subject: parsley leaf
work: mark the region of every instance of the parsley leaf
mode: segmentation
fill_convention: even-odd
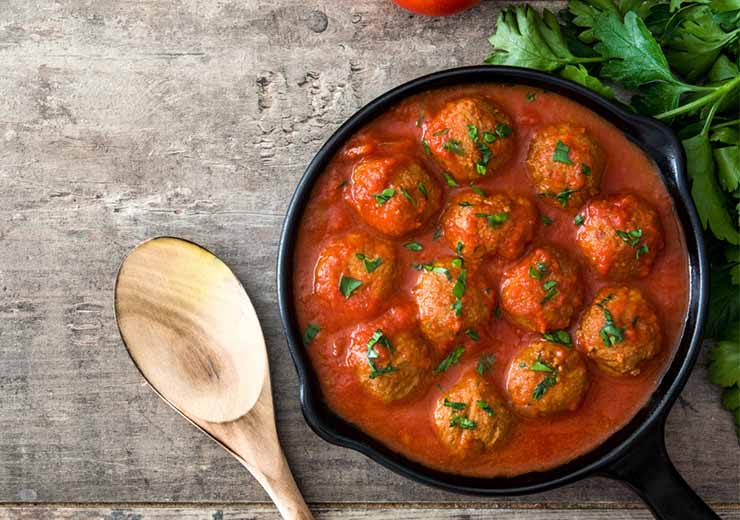
[[[434,370],[434,374],[438,374],[446,371],[453,365],[458,363],[461,357],[465,350],[463,346],[457,346],[449,355],[444,358]]]
[[[373,260],[368,259],[364,253],[358,253],[354,256],[362,261],[366,272],[371,273],[375,271],[382,263],[382,258],[378,257]]]
[[[492,366],[496,359],[495,354],[485,353],[479,357],[476,367],[476,371],[479,375],[483,376],[486,371],[490,370]]]
[[[417,242],[411,242],[404,244],[404,247],[409,250],[416,252],[419,252],[423,250],[423,247],[421,243]]]
[[[455,410],[464,410],[466,407],[465,403],[461,402],[457,402],[451,401],[447,398],[445,396],[443,403],[444,406],[449,407]]]
[[[568,331],[562,330],[556,331],[543,333],[543,339],[544,339],[553,343],[557,343],[570,346],[572,344],[572,340],[570,335]]]
[[[309,323],[304,332],[303,337],[303,344],[307,346],[312,342],[320,331],[320,326],[314,323]]]
[[[491,416],[495,416],[496,414],[495,410],[492,409],[488,402],[487,402],[483,400],[477,400],[476,403],[478,407],[479,408],[486,412],[487,415]]]
[[[396,190],[392,188],[385,188],[381,193],[373,194],[372,197],[375,198],[377,206],[381,206],[388,202],[395,194]]]
[[[471,420],[466,417],[462,416],[452,416],[450,423],[450,427],[459,427],[462,429],[475,429],[477,425],[475,421]]]
[[[371,371],[369,375],[369,379],[374,379],[379,376],[399,370],[390,363],[386,366],[382,368],[377,368],[375,361],[379,356],[379,354],[375,348],[376,345],[382,345],[391,353],[393,349],[389,339],[384,334],[381,329],[377,329],[371,337],[366,346],[366,355]]]
[[[540,360],[536,360],[535,362],[530,365],[529,370],[539,372],[555,373],[555,369]]]
[[[572,165],[574,164],[570,158],[569,155],[570,148],[560,140],[558,140],[553,154],[552,160],[555,162],[559,162],[568,165]]]
[[[488,227],[493,228],[499,227],[505,223],[508,219],[509,214],[506,212],[502,212],[494,214],[480,213],[475,213],[475,217],[482,218],[486,218],[488,225]]]
[[[554,375],[548,375],[536,386],[533,392],[533,400],[540,400],[545,394],[550,387],[554,386],[557,382],[557,377]]]
[[[341,294],[347,299],[362,285],[362,281],[349,277],[347,277],[342,274],[340,277],[340,281],[339,288]]]

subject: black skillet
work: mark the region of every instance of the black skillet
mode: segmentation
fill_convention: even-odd
[[[531,70],[511,67],[477,66],[446,70],[416,79],[387,92],[358,111],[333,134],[310,163],[298,185],[289,206],[280,237],[277,271],[278,303],[291,354],[300,379],[300,398],[304,416],[310,427],[327,442],[355,449],[395,472],[418,482],[459,493],[487,496],[518,495],[539,492],[567,484],[592,475],[606,476],[624,482],[640,495],[658,519],[714,519],[719,518],[686,483],[669,460],[664,443],[664,427],[667,414],[686,382],[700,349],[708,295],[708,268],[701,227],[690,195],[682,146],[670,129],[656,120],[629,113],[591,91],[572,82]],[[689,303],[683,331],[674,358],[649,401],[628,424],[592,451],[566,464],[544,472],[534,472],[510,478],[474,478],[436,471],[409,460],[387,448],[332,412],[323,399],[317,379],[303,345],[293,302],[292,276],[294,271],[295,239],[312,187],[331,159],[347,139],[369,122],[403,99],[420,92],[457,85],[486,82],[527,85],[555,92],[584,105],[612,123],[655,161],[671,196],[683,231],[688,252],[689,284]]]

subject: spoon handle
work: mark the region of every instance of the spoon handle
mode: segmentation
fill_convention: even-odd
[[[243,464],[260,483],[276,505],[282,517],[287,520],[313,520],[313,516],[296,484],[287,462],[281,449],[278,455],[273,461],[270,468],[266,471],[257,468],[244,461]]]

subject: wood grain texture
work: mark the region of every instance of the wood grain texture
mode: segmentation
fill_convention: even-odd
[[[315,508],[316,520],[369,520],[402,518],[406,520],[486,520],[492,518],[499,520],[647,520],[654,518],[645,510],[581,509],[488,508],[456,504],[445,508],[432,509],[401,505],[387,506],[371,506],[355,505],[327,507],[323,506]],[[179,520],[276,520],[280,518],[274,509],[258,505],[248,506],[171,507],[42,507],[14,507],[0,510],[0,520],[162,520],[175,518]],[[724,520],[740,520],[740,512],[720,508],[719,513]]]
[[[391,87],[422,74],[452,66],[480,63],[488,51],[486,40],[501,4],[488,2],[461,16],[434,20],[405,14],[384,0],[127,0],[80,0],[73,2],[4,0],[0,6],[0,330],[0,502],[267,502],[267,496],[236,462],[170,410],[143,383],[120,343],[112,312],[113,280],[122,256],[139,241],[155,235],[178,235],[203,244],[227,262],[246,286],[262,321],[269,351],[280,437],[300,486],[310,502],[455,503],[462,499],[404,480],[354,452],[325,444],[306,427],[299,410],[297,380],[280,328],[275,295],[275,258],[280,224],[293,189],[308,161],[334,129],[357,108]],[[739,504],[740,454],[729,415],[720,409],[718,390],[706,381],[705,359],[700,362],[668,421],[668,450],[685,477],[709,503]],[[638,504],[638,498],[617,483],[594,478],[537,496],[473,501],[488,504]],[[556,8],[563,4],[547,1],[536,4]]]

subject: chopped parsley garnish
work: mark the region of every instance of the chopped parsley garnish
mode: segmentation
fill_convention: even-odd
[[[536,98],[536,93],[532,92],[528,92],[526,96],[528,102],[533,102]]]
[[[412,268],[416,270],[421,271],[425,270],[425,271],[444,274],[448,281],[452,281],[452,277],[448,269],[444,267],[440,266],[436,266],[433,264],[423,264],[413,263]]]
[[[469,207],[473,205],[471,202],[467,201],[462,201],[458,203],[458,206],[463,207]]]
[[[405,244],[404,243],[404,247],[409,250],[416,252],[422,251],[423,249],[423,245],[418,242],[410,242]]]
[[[606,308],[602,306],[605,319],[605,324],[600,331],[600,337],[607,348],[611,348],[617,343],[624,341],[624,329],[617,326],[614,322],[611,312]]]
[[[544,395],[550,387],[554,386],[557,382],[557,379],[555,375],[547,375],[535,388],[533,394],[533,398],[536,400],[540,400]]]
[[[584,223],[585,220],[583,216],[579,214],[574,217],[574,221],[573,219],[575,225],[580,226]]]
[[[464,410],[466,407],[465,403],[461,402],[457,402],[451,401],[447,398],[445,396],[443,403],[444,406],[449,407],[455,410]]]
[[[449,128],[445,128],[434,132],[433,131],[432,136],[437,136],[444,135],[448,133],[449,133]]]
[[[495,228],[500,226],[504,224],[508,219],[508,212],[501,212],[496,214],[476,213],[475,212],[475,216],[479,218],[486,218],[489,228]]]
[[[543,224],[548,226],[552,224],[554,221],[554,220],[546,215],[541,215],[541,219],[543,223]]]
[[[479,341],[480,337],[478,333],[475,329],[470,328],[465,331],[465,334],[469,337],[474,341]]]
[[[489,132],[484,132],[483,135],[483,140],[487,143],[492,143],[497,140],[497,137],[495,133]]]
[[[477,194],[481,196],[487,196],[487,194],[484,190],[477,186],[473,183],[471,183],[470,186],[472,191]]]
[[[531,371],[540,372],[554,373],[555,369],[550,366],[546,363],[539,360],[536,360],[529,368]]]
[[[481,175],[487,175],[487,165],[492,155],[491,151],[485,143],[477,143],[477,148],[481,154],[481,159],[476,162],[476,172]]]
[[[421,110],[419,113],[419,115],[416,121],[416,127],[421,127],[422,124],[424,120],[424,114]]]
[[[547,332],[543,334],[543,339],[544,339],[553,343],[557,343],[570,346],[572,344],[572,340],[570,335],[568,331],[562,330]]]
[[[527,364],[523,362],[520,362],[518,366],[520,367],[518,368],[526,368],[527,366]]]
[[[643,244],[637,249],[636,254],[636,258],[639,260],[641,256],[648,253],[649,252],[649,248],[647,244]]]
[[[610,301],[615,298],[615,294],[609,294],[604,298],[600,301],[596,303],[597,306],[603,309],[605,309],[605,305]]]
[[[536,279],[542,279],[547,273],[547,267],[545,263],[541,262],[536,262],[534,266],[529,266],[529,277]]]
[[[448,186],[451,187],[458,187],[459,185],[455,179],[447,172],[443,172],[443,175],[445,179]]]
[[[303,344],[307,346],[312,342],[320,331],[320,326],[314,323],[309,323],[304,332],[303,337]]]
[[[478,139],[478,135],[479,131],[477,126],[475,125],[469,124],[467,127],[467,133],[471,140],[475,141],[476,143]]]
[[[413,196],[405,189],[404,188],[400,188],[400,190],[404,197],[415,207],[417,206],[417,203]]]
[[[450,427],[459,427],[463,429],[475,429],[477,425],[476,422],[471,420],[466,417],[462,416],[452,416],[450,423]]]
[[[486,371],[490,370],[492,366],[496,359],[495,354],[485,353],[479,357],[476,367],[476,371],[479,375],[483,376]]]
[[[386,337],[381,329],[377,329],[367,343],[367,354],[368,363],[371,368],[371,372],[368,378],[373,379],[379,376],[399,370],[390,363],[385,367],[379,368],[375,365],[375,361],[379,356],[379,354],[375,348],[375,345],[381,345],[387,348],[389,352],[392,352],[392,346],[389,339]]]
[[[396,190],[392,188],[385,188],[382,192],[377,194],[373,194],[372,197],[375,198],[377,206],[380,206],[388,202],[395,194]]]
[[[382,258],[378,257],[373,260],[368,259],[364,253],[358,253],[354,256],[363,262],[366,273],[371,273],[375,271],[382,263]]]
[[[341,189],[342,188],[348,184],[348,182],[347,180],[343,180],[337,187],[337,189]]]
[[[437,240],[441,237],[443,232],[441,228],[437,228],[439,229],[436,229],[433,235],[433,240]]]
[[[461,242],[457,242],[455,250],[457,255],[461,256],[464,246],[465,245]]]
[[[502,316],[502,311],[500,307],[496,307],[496,308],[494,311],[494,315],[496,319],[500,319]],[[490,294],[490,289],[486,289],[486,294]]]
[[[554,162],[558,162],[569,165],[573,165],[574,164],[570,158],[569,155],[570,148],[566,145],[559,139],[556,144],[552,159]]]
[[[443,146],[444,149],[450,152],[460,156],[464,156],[465,152],[460,141],[456,139],[448,139]]]
[[[581,167],[581,173],[585,176],[590,176],[592,171],[590,166],[586,165],[587,164],[582,164]]]
[[[486,412],[488,416],[493,416],[497,413],[492,409],[488,402],[487,402],[483,400],[477,400],[476,403],[478,407],[479,408]]]
[[[555,195],[555,199],[560,203],[562,207],[567,207],[570,197],[575,193],[580,190],[575,190],[567,188]]]
[[[420,181],[418,184],[418,189],[422,195],[425,199],[428,199],[428,193],[426,188],[424,184]]]
[[[541,304],[545,303],[552,299],[557,293],[557,281],[553,280],[550,280],[543,283],[542,287],[545,292],[545,296],[541,299]]]
[[[450,261],[451,265],[452,265],[457,268],[460,268],[462,265],[463,260],[461,258],[457,257],[455,258],[454,258]]]
[[[463,346],[457,346],[448,356],[443,359],[440,363],[434,370],[434,374],[438,374],[446,371],[453,365],[458,363],[461,357],[465,350]]]
[[[616,234],[626,243],[632,247],[636,247],[639,243],[640,239],[643,235],[643,232],[641,228],[636,228],[636,229],[629,231],[616,230]]]
[[[513,133],[513,129],[508,125],[504,123],[498,123],[495,129],[496,135],[502,138],[504,138],[509,136]]]
[[[467,270],[463,268],[458,275],[454,286],[452,291],[455,298],[455,301],[451,307],[455,310],[456,316],[461,316],[462,312],[462,302],[461,300],[465,293],[466,288]]]
[[[428,142],[424,138],[421,142],[425,153],[427,156],[431,156],[432,154],[430,146]]]
[[[342,274],[340,280],[339,289],[341,293],[345,298],[349,298],[353,293],[356,290],[362,285],[362,281],[349,277],[347,277]]]

